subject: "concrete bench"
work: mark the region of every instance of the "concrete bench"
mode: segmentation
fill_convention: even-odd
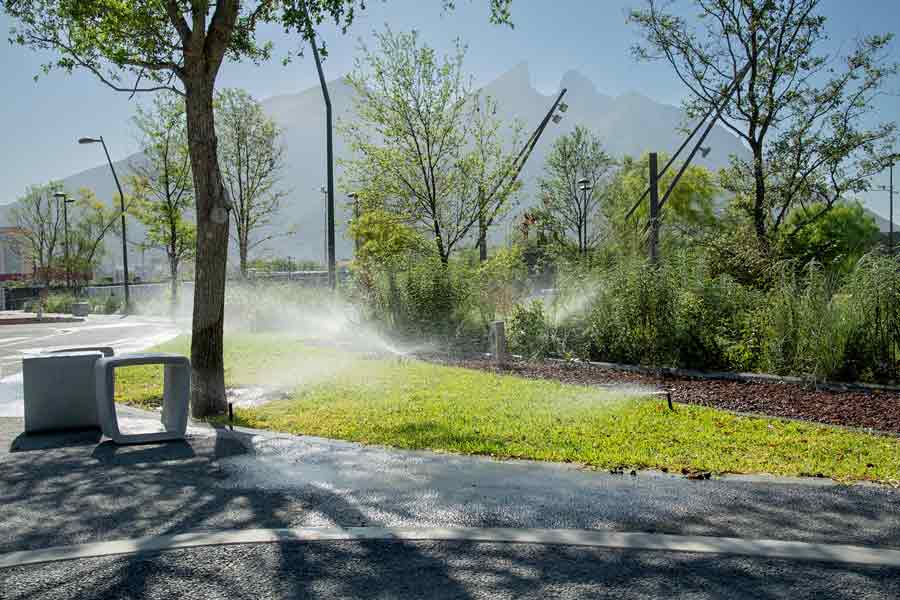
[[[180,355],[163,353],[123,355],[98,359],[94,365],[97,416],[104,434],[118,444],[135,444],[152,443],[184,439],[187,427],[189,407],[191,370],[189,358]],[[124,434],[119,429],[115,405],[115,368],[139,365],[164,365],[164,397],[161,421],[166,431],[148,433]]]
[[[24,356],[22,360],[25,427],[25,433],[70,429],[100,427],[97,411],[94,372],[95,363],[104,356],[103,352],[95,349],[65,349],[47,353],[39,353]]]

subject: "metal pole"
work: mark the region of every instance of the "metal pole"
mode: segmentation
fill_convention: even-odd
[[[889,206],[889,251],[892,257],[895,251],[894,236],[893,206],[894,206],[893,200],[894,196],[893,177],[893,170],[894,164],[892,160],[889,171],[889,193],[890,197]]]
[[[66,276],[66,283],[67,289],[71,288],[71,274],[70,269],[69,246],[69,238],[68,225],[67,212],[68,198],[64,196],[63,198],[64,218],[65,246]]]
[[[359,228],[360,210],[360,205],[358,193],[354,193],[350,195],[354,202],[354,223],[358,229]],[[354,256],[356,257],[359,252],[360,243],[358,230],[354,238]]]
[[[127,253],[126,230],[124,195],[112,161],[103,137],[104,136],[100,136],[100,140],[109,163],[120,197],[122,237],[123,265],[125,306],[123,311],[127,314],[130,309],[129,275]]]
[[[658,156],[655,152],[649,154],[649,185],[650,207],[650,229],[649,250],[650,260],[654,265],[658,263],[658,249],[659,227],[658,219],[659,205],[658,172]]]
[[[326,227],[327,253],[329,288],[333,291],[336,287],[335,231],[334,220],[334,191],[332,105],[326,81],[324,75],[312,25],[312,22],[307,11],[307,22],[309,29],[309,38],[326,107],[326,141],[327,163],[327,206]]]

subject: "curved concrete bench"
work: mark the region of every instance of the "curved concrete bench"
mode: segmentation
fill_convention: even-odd
[[[139,444],[178,440],[184,440],[187,426],[189,406],[191,369],[189,358],[180,355],[164,353],[145,353],[99,358],[94,365],[97,415],[104,434],[118,444]],[[164,396],[161,422],[166,429],[162,432],[131,434],[123,434],[119,429],[115,406],[115,368],[139,365],[164,365]]]
[[[95,347],[81,347],[65,348],[47,351],[46,354],[54,354],[76,352],[100,352],[105,357],[109,357],[114,355],[114,351],[112,347],[97,346]]]

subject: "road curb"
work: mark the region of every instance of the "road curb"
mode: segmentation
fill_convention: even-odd
[[[76,317],[60,317],[30,318],[25,317],[21,318],[0,318],[0,326],[9,325],[37,324],[50,323],[70,323],[83,322],[87,319]]]
[[[210,546],[279,543],[302,543],[342,541],[455,542],[551,545],[626,550],[658,551],[747,556],[768,559],[779,559],[900,568],[900,549],[760,539],[563,529],[362,527],[310,527],[290,529],[259,529],[199,532],[90,543],[0,554],[0,569],[56,562],[120,555],[136,555]]]

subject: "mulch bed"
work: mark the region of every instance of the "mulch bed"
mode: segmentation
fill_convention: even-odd
[[[671,392],[673,401],[739,412],[761,414],[900,434],[900,392],[878,390],[874,391],[832,391],[792,383],[748,382],[689,378],[620,371],[583,363],[569,363],[549,361],[511,361],[506,367],[498,368],[491,360],[475,358],[424,357],[432,362],[502,373],[537,379],[552,379],[566,383],[586,385],[629,385],[650,386]]]

